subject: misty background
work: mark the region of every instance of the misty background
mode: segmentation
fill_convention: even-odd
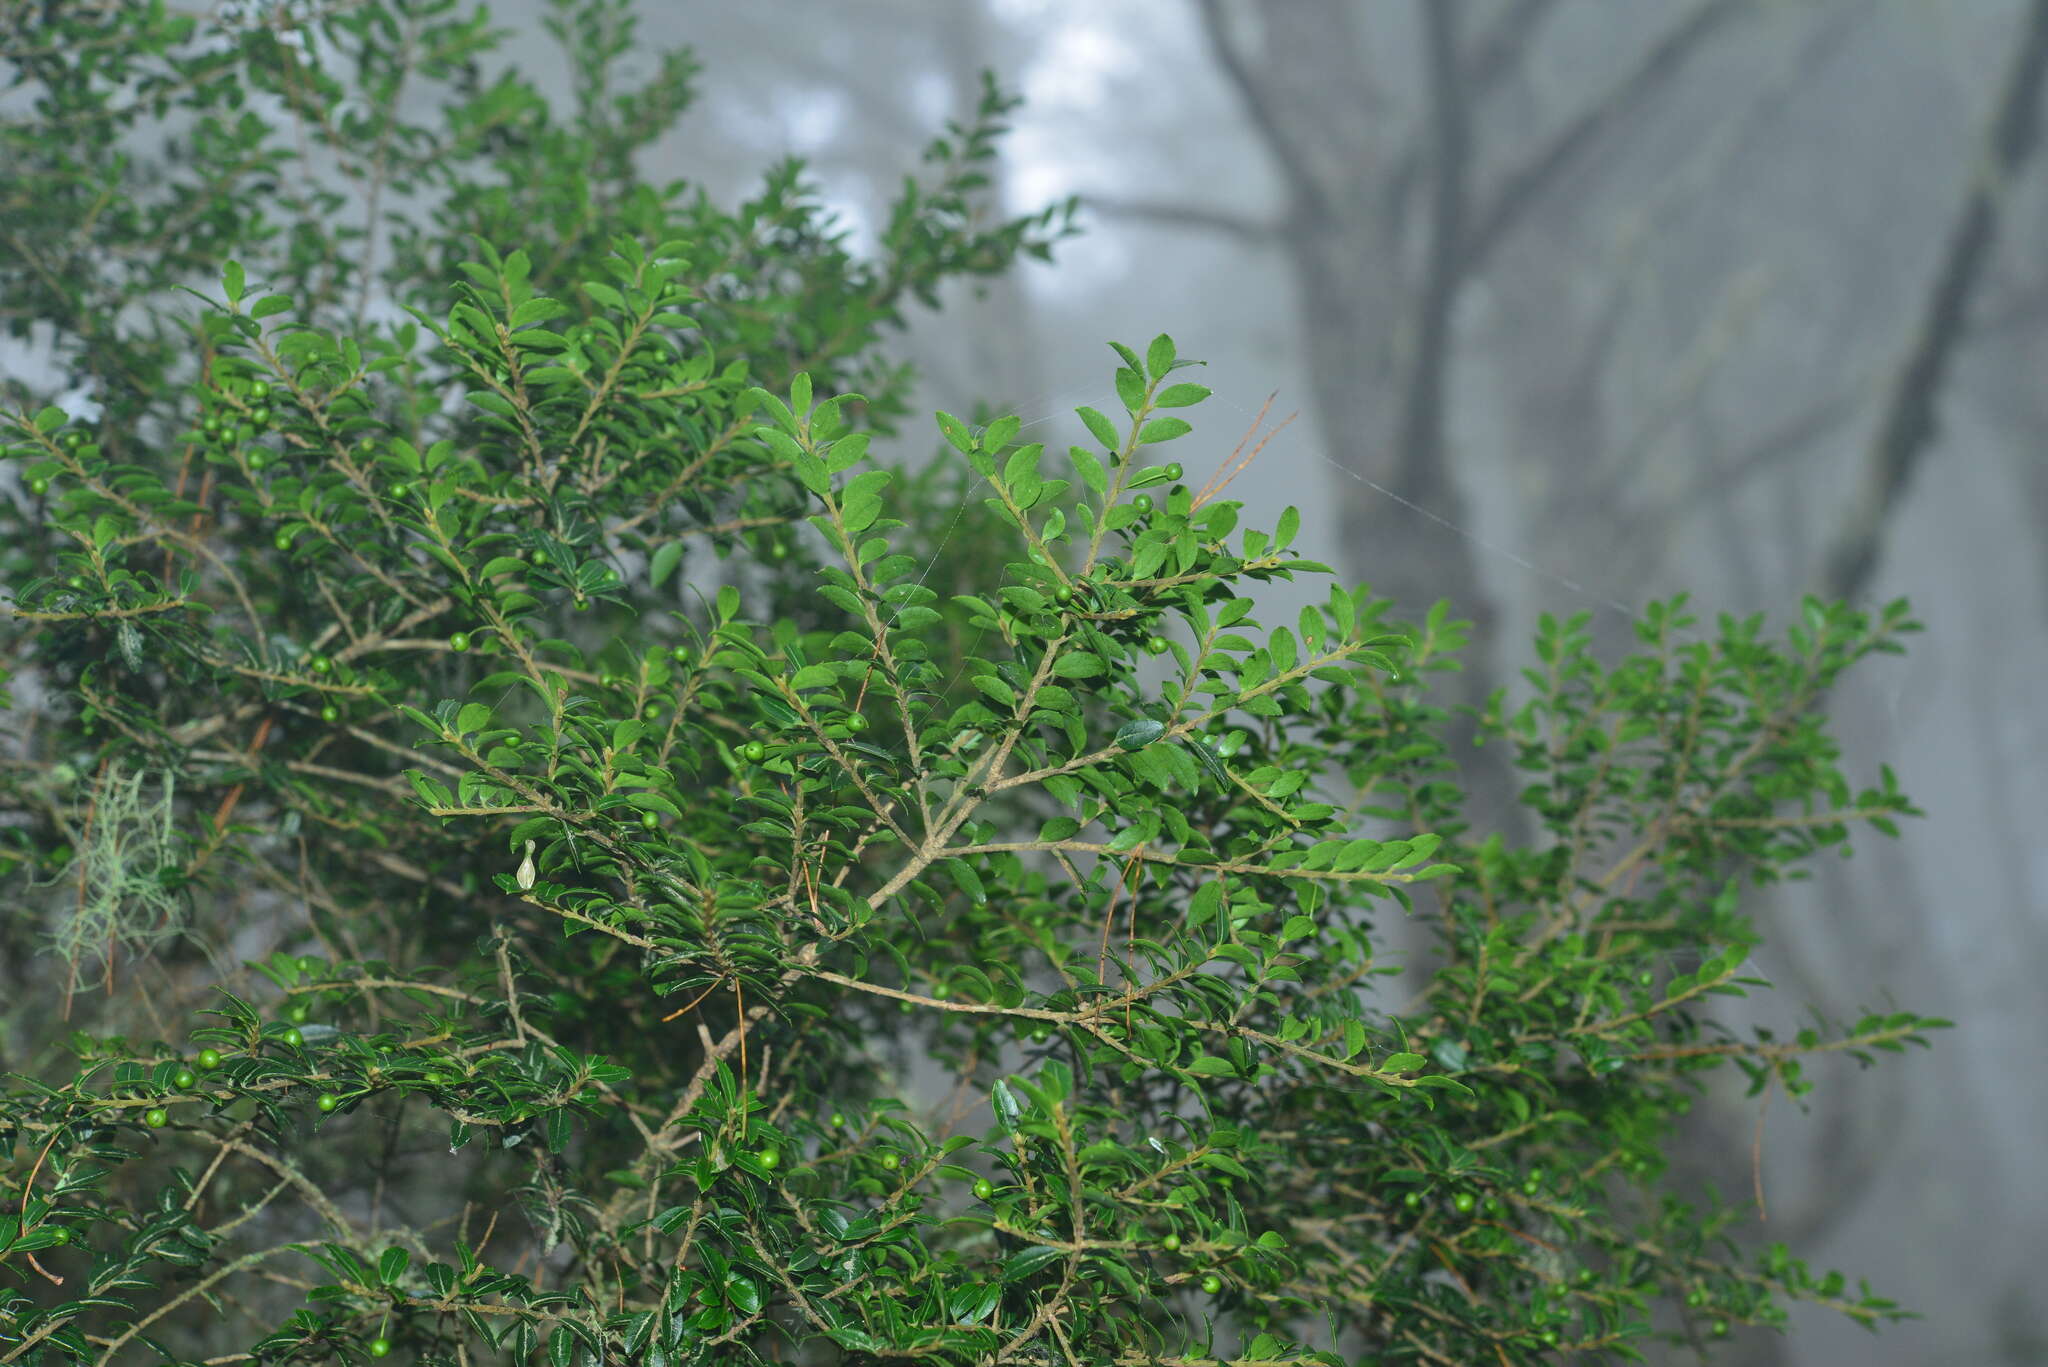
[[[648,182],[691,181],[730,204],[778,157],[800,155],[859,248],[944,121],[971,119],[985,67],[1024,98],[996,176],[1005,214],[1081,195],[1083,234],[920,317],[894,349],[922,373],[917,411],[1011,410],[1055,452],[1084,435],[1073,408],[1112,403],[1110,342],[1171,333],[1215,393],[1171,452],[1199,486],[1255,424],[1296,415],[1229,490],[1256,528],[1299,506],[1298,549],[1416,614],[1440,596],[1477,628],[1453,702],[1506,686],[1514,703],[1538,615],[1585,613],[1606,660],[1633,649],[1632,618],[1650,599],[1687,591],[1700,622],[1764,612],[1776,637],[1811,592],[1871,610],[1903,594],[1927,629],[1899,656],[1860,665],[1827,702],[1852,789],[1889,763],[1926,815],[1892,841],[1857,828],[1852,861],[1823,856],[1809,881],[1746,894],[1764,941],[1751,966],[1779,989],[1721,1008],[1743,1030],[1910,1007],[1958,1026],[1868,1072],[1843,1056],[1813,1059],[1803,1105],[1726,1089],[1692,1111],[1672,1183],[1752,1202],[1757,1152],[1768,1217],[1739,1236],[1842,1271],[1925,1315],[1871,1336],[1831,1310],[1794,1306],[1792,1335],[1740,1330],[1724,1360],[1773,1367],[2048,1364],[2048,1300],[2037,1291],[2048,1204],[2037,1147],[2048,1126],[2048,995],[2036,987],[2048,934],[2048,374],[2048,0],[772,0],[720,6],[641,0],[638,48],[617,74],[632,86],[684,44],[702,60],[701,101],[639,167]],[[490,14],[511,36],[485,71],[517,65],[566,110],[574,79],[544,27],[546,0],[501,0]],[[1497,744],[1472,754],[1480,827],[1518,831],[1512,779]],[[1314,575],[1258,590],[1263,621],[1287,621],[1328,586]],[[935,430],[917,419],[880,456],[939,459]]]

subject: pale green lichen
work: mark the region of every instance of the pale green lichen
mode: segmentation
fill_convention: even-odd
[[[127,774],[110,766],[87,800],[83,795],[74,827],[78,835],[72,859],[41,886],[57,889],[47,949],[67,962],[74,990],[80,983],[80,968],[90,962],[95,972],[105,969],[118,949],[147,954],[183,933],[187,921],[172,875],[182,866],[175,824],[175,778],[166,771],[158,785],[151,785],[148,773]]]

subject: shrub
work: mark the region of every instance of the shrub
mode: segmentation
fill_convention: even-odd
[[[1662,1144],[1717,1067],[1798,1097],[1803,1054],[1898,1050],[1941,1022],[1901,1013],[1746,1040],[1716,1023],[1709,999],[1755,987],[1741,890],[1912,808],[1891,780],[1852,796],[1814,705],[1845,668],[1915,628],[1899,602],[1876,618],[1812,601],[1780,647],[1751,619],[1696,640],[1682,599],[1647,610],[1639,655],[1609,669],[1589,657],[1583,619],[1543,622],[1525,704],[1491,711],[1486,735],[1515,747],[1545,839],[1526,850],[1468,831],[1428,685],[1462,643],[1446,605],[1403,625],[1361,585],[1266,631],[1243,587],[1327,570],[1294,552],[1297,519],[1240,531],[1226,466],[1196,489],[1155,456],[1206,394],[1169,338],[1117,351],[1112,412],[1079,410],[1093,444],[1050,457],[1011,417],[937,420],[948,454],[993,490],[937,588],[928,579],[954,509],[869,455],[903,391],[876,346],[902,298],[1051,246],[1060,210],[979,229],[972,200],[1006,97],[931,148],[939,182],[905,190],[873,264],[851,256],[788,165],[736,213],[631,183],[630,155],[680,111],[687,64],[560,129],[521,81],[478,89],[483,27],[419,2],[227,29],[231,51],[179,55],[192,21],[132,10],[106,31],[48,18],[19,62],[45,93],[41,127],[10,130],[9,199],[34,205],[36,249],[0,266],[0,284],[56,324],[61,363],[100,388],[99,422],[16,404],[5,449],[31,492],[6,514],[18,758],[4,773],[10,950],[39,932],[60,971],[32,980],[17,952],[5,1098],[0,1361],[88,1364],[135,1357],[722,1362],[1490,1361],[1623,1357],[1651,1329],[1704,1339],[1816,1298],[1871,1324],[1903,1313],[1774,1247],[1749,1266],[1724,1238],[1737,1210],[1691,1207],[1660,1190]],[[310,181],[271,191],[297,217],[272,225],[236,178],[286,174],[263,120],[204,112],[268,90],[324,145],[445,191],[437,232],[400,233],[380,283],[414,320],[384,327],[352,315],[368,248]],[[467,93],[443,138],[350,107],[294,34],[317,32],[387,97],[408,57]],[[191,112],[190,181],[150,206],[115,161],[121,130],[171,100]],[[1444,958],[1411,1004],[1384,1001],[1373,937],[1389,915],[1426,921]],[[620,7],[556,5],[588,91],[631,36]],[[915,1115],[896,1068],[917,1057],[944,1064],[983,1119]],[[171,311],[168,286],[219,262],[200,308]],[[98,986],[100,1029],[53,1025]]]

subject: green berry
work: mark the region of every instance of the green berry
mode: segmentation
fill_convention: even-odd
[[[197,1056],[197,1065],[201,1071],[211,1071],[221,1067],[222,1057],[215,1049],[208,1048],[202,1050]]]
[[[320,967],[320,960],[311,956],[299,956],[296,961],[296,968],[303,974],[312,974]]]
[[[653,811],[643,811],[640,816],[640,823],[643,829],[650,832],[658,829],[660,825],[659,815]]]
[[[532,556],[532,563],[538,567],[546,567],[551,563],[549,555],[545,551],[535,550]]]
[[[82,431],[74,429],[63,434],[63,442],[66,447],[74,450],[84,444],[86,437]]]
[[[676,645],[670,649],[670,658],[677,663],[686,663],[689,658],[689,652],[686,646]]]
[[[1422,1195],[1418,1192],[1411,1190],[1403,1196],[1403,1206],[1410,1211],[1419,1210],[1423,1203]]]
[[[1183,477],[1184,472],[1182,465],[1176,461],[1164,467],[1166,477],[1169,482],[1180,481]]]
[[[1539,1336],[1545,1347],[1557,1347],[1561,1340],[1557,1331],[1553,1329],[1544,1329]]]
[[[1139,514],[1149,514],[1153,509],[1153,500],[1149,495],[1141,493],[1134,498],[1132,505]]]
[[[1696,1309],[1704,1306],[1706,1302],[1706,1296],[1702,1290],[1696,1288],[1688,1292],[1685,1303],[1690,1307]]]
[[[270,421],[271,413],[269,408],[264,405],[257,405],[251,409],[250,416],[252,422],[259,427],[266,425]]]
[[[1471,1192],[1458,1192],[1453,1199],[1453,1206],[1459,1214],[1470,1214],[1478,1205],[1477,1199]]]
[[[1178,1233],[1169,1233],[1161,1239],[1161,1247],[1168,1252],[1178,1252],[1182,1245],[1182,1241]]]
[[[780,1160],[779,1151],[773,1148],[765,1148],[756,1152],[754,1156],[757,1162],[764,1168],[772,1170],[779,1166]]]
[[[295,1049],[302,1048],[304,1043],[302,1033],[295,1028],[288,1028],[282,1033],[281,1040],[286,1046]]]
[[[169,1118],[167,1110],[160,1108],[152,1108],[145,1112],[144,1119],[145,1124],[151,1128],[162,1128],[168,1124]]]
[[[48,479],[39,476],[30,480],[29,485],[30,492],[34,495],[39,497],[46,494],[50,487]]]
[[[978,1179],[974,1184],[973,1191],[976,1198],[985,1201],[989,1200],[995,1192],[994,1184],[986,1177]]]
[[[1169,648],[1169,644],[1164,638],[1154,635],[1146,638],[1144,647],[1148,653],[1156,656],[1165,653]]]
[[[268,462],[267,456],[262,451],[254,451],[248,457],[248,465],[252,472],[260,472],[267,466]]]
[[[280,531],[274,536],[274,544],[277,550],[286,551],[291,549],[293,542],[293,538],[288,532]]]
[[[259,400],[266,399],[270,392],[270,387],[267,382],[257,381],[251,384],[249,392],[252,399]]]
[[[469,635],[464,632],[457,632],[448,637],[448,643],[451,649],[458,653],[466,652],[470,647],[471,641]]]
[[[308,666],[311,672],[317,675],[326,675],[332,671],[332,662],[329,657],[321,654],[315,654],[308,660]]]
[[[371,1357],[381,1358],[388,1356],[392,1348],[392,1344],[387,1338],[379,1337],[370,1341],[366,1349]]]
[[[887,1171],[896,1171],[900,1166],[900,1157],[893,1152],[884,1154],[881,1159],[881,1166]]]
[[[866,731],[870,724],[865,715],[856,712],[849,715],[845,724],[850,732],[859,733]]]
[[[1712,1329],[1713,1335],[1718,1338],[1727,1336],[1730,1331],[1730,1325],[1726,1319],[1717,1319],[1713,1322]]]
[[[320,710],[320,719],[325,723],[332,724],[338,722],[340,715],[339,709],[332,704],[326,704]]]
[[[84,591],[87,582],[82,575],[72,575],[67,580],[67,587],[75,591]]]
[[[179,1090],[188,1090],[196,1085],[197,1078],[195,1073],[189,1068],[180,1068],[173,1076],[172,1085]]]
[[[210,436],[217,433],[221,430],[221,423],[218,417],[210,415],[202,419],[201,430]]]
[[[1053,598],[1056,602],[1062,604],[1069,604],[1074,598],[1074,591],[1069,585],[1062,584],[1054,590]]]
[[[751,741],[744,744],[741,748],[741,752],[744,759],[751,763],[759,763],[764,760],[767,752],[765,744],[759,741]]]
[[[316,1103],[319,1110],[324,1113],[331,1113],[339,1107],[340,1099],[332,1093],[319,1095]]]
[[[846,1119],[843,1113],[835,1110],[828,1119],[828,1123],[831,1127],[836,1129],[845,1127]]]
[[[389,491],[390,497],[395,500],[402,500],[408,497],[411,491],[409,484],[402,481],[393,484]]]
[[[1220,1293],[1223,1287],[1222,1278],[1211,1272],[1203,1277],[1200,1284],[1204,1293],[1212,1296]]]
[[[69,1244],[72,1238],[72,1231],[67,1227],[60,1226],[51,1229],[51,1237],[56,1245],[61,1246]]]
[[[294,1024],[302,1024],[306,1022],[310,1014],[308,1006],[302,1002],[295,1002],[287,1009],[286,1014],[287,1019]]]

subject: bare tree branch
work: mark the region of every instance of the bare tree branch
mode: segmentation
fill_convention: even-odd
[[[1084,205],[1106,218],[1129,220],[1167,226],[1207,230],[1223,233],[1250,245],[1265,245],[1276,240],[1283,232],[1279,225],[1202,206],[1084,194],[1082,198]]]
[[[1415,341],[1409,361],[1396,447],[1401,473],[1398,487],[1415,493],[1431,489],[1430,480],[1443,478],[1441,454],[1444,398],[1448,385],[1452,313],[1464,272],[1465,181],[1470,155],[1470,129],[1459,61],[1457,23],[1463,0],[1418,0],[1424,33],[1432,152],[1431,236],[1426,274],[1416,308]]]
[[[1335,213],[1328,186],[1302,158],[1303,136],[1301,130],[1290,130],[1284,126],[1268,87],[1252,70],[1243,52],[1233,42],[1220,0],[1196,0],[1206,39],[1222,71],[1239,93],[1251,119],[1279,165],[1291,198],[1285,215],[1290,221],[1331,219]],[[1355,73],[1363,95],[1364,74]],[[1333,43],[1341,41],[1340,35],[1331,34],[1328,40]]]
[[[1542,22],[1557,10],[1557,0],[1513,0],[1495,22],[1470,44],[1470,53],[1460,60],[1466,86],[1478,107],[1505,85],[1511,62],[1524,56]],[[1389,225],[1404,221],[1409,197],[1419,179],[1425,149],[1419,144],[1410,144],[1395,161],[1387,174],[1383,218]]]
[[[1476,221],[1465,246],[1469,270],[1476,271],[1522,213],[1576,161],[1601,133],[1634,109],[1669,78],[1723,24],[1751,6],[1752,0],[1704,0],[1647,52],[1632,72],[1559,129],[1521,168],[1509,174]]]
[[[2034,0],[1988,127],[1983,162],[1973,169],[1943,260],[1926,299],[1922,318],[1890,392],[1883,422],[1869,452],[1858,493],[1830,549],[1824,571],[1824,592],[1830,597],[1852,599],[1859,596],[1874,571],[1886,522],[1934,436],[1941,389],[1954,351],[1962,336],[1972,292],[1990,256],[2005,192],[2033,150],[2038,134],[2038,100],[2048,62],[2048,0]]]

